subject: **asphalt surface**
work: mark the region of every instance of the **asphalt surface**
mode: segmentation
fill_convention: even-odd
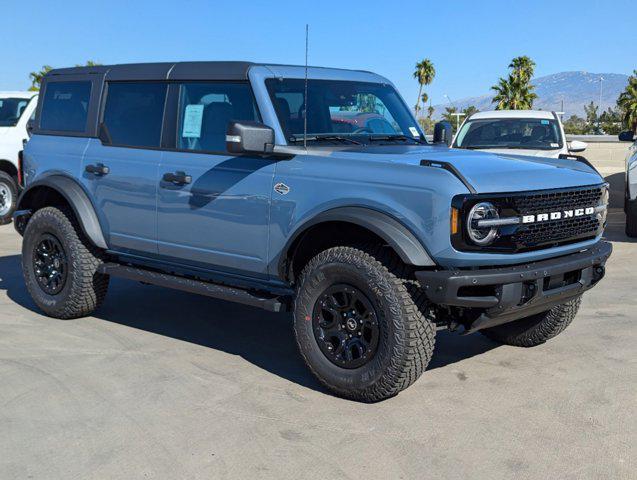
[[[478,334],[464,337],[440,331],[433,360],[421,380],[395,398],[369,406],[332,397],[309,374],[296,352],[289,318],[238,305],[121,280],[113,280],[106,303],[93,317],[71,321],[52,320],[39,313],[24,288],[20,270],[20,239],[11,226],[0,227],[0,479],[262,479],[424,479],[637,479],[637,329],[637,295],[637,244],[624,236],[621,208],[621,156],[597,163],[615,189],[608,233],[615,249],[602,283],[586,295],[579,316],[565,332],[546,344],[529,350],[499,345]]]

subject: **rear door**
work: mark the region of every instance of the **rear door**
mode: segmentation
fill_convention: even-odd
[[[158,184],[158,172],[161,156],[160,145],[167,86],[166,82],[107,82],[106,95],[102,116],[103,130],[100,139],[91,138],[84,159],[83,182],[90,193],[101,221],[107,232],[107,241],[112,249],[127,253],[157,253],[156,231],[157,227],[156,199]]]
[[[262,276],[266,276],[268,251],[267,246],[270,201],[275,165],[273,160],[256,156],[233,156],[225,150],[225,137],[228,123],[232,120],[259,121],[259,116],[251,88],[247,82],[189,82],[173,84],[175,109],[174,150],[163,152],[158,185],[158,249],[160,254],[184,263],[211,269]]]

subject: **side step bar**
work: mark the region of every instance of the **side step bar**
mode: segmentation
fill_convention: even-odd
[[[193,293],[252,306],[273,312],[281,312],[288,311],[288,303],[281,297],[262,295],[246,290],[208,282],[168,274],[114,263],[105,263],[98,268],[98,272],[104,274],[159,286]]]

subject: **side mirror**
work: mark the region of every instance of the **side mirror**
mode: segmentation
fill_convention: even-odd
[[[624,142],[630,142],[634,141],[635,137],[635,133],[631,131],[626,131],[622,132],[618,135],[619,141]]]
[[[226,148],[228,152],[235,154],[268,154],[273,152],[274,144],[274,130],[264,124],[257,122],[244,121],[242,122],[229,122],[226,133]]]
[[[568,143],[568,148],[569,152],[574,153],[583,152],[587,147],[587,143],[581,141],[575,140],[572,141]]]
[[[453,137],[451,123],[444,121],[435,124],[434,128],[433,143],[436,144],[440,144],[444,143],[448,146],[451,146],[452,141]]]

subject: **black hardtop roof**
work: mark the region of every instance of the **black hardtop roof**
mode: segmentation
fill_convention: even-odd
[[[301,66],[246,62],[247,61],[195,61],[191,62],[169,62],[84,66],[55,69],[48,72],[47,77],[52,77],[64,75],[104,75],[106,80],[222,80],[244,80],[248,78],[248,70],[253,66],[289,66],[304,68]],[[310,67],[314,68],[324,68],[322,67]]]

